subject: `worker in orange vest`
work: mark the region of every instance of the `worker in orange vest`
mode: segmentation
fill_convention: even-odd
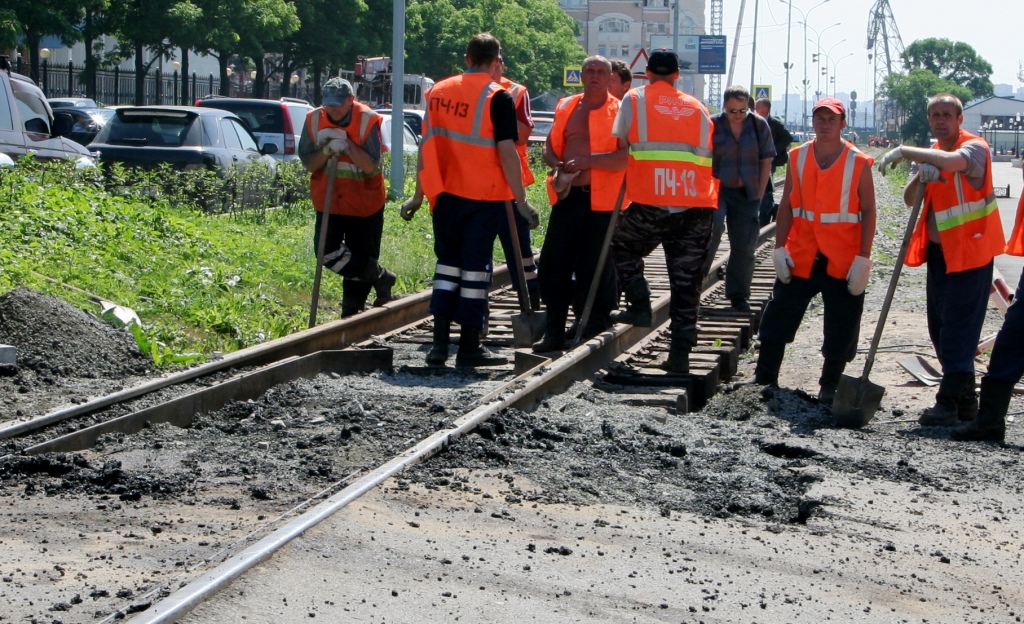
[[[845,107],[838,99],[827,97],[818,101],[811,110],[815,138],[791,150],[783,194],[778,210],[775,248],[773,256],[777,277],[759,329],[760,348],[755,373],[755,384],[777,384],[786,344],[793,341],[812,298],[819,293],[823,299],[824,315],[822,352],[824,361],[819,382],[819,401],[831,405],[845,367],[856,355],[863,306],[872,263],[870,259],[876,224],[876,201],[871,169],[872,159],[841,137],[847,121]]]
[[[712,121],[707,109],[699,100],[675,88],[679,73],[679,59],[674,51],[662,47],[650,55],[646,69],[647,85],[630,90],[623,99],[613,129],[620,148],[627,147],[626,193],[631,202],[618,225],[611,246],[619,281],[627,302],[626,309],[611,314],[612,321],[650,327],[653,318],[649,286],[644,277],[644,258],[661,243],[665,253],[671,289],[671,343],[666,368],[672,372],[689,373],[689,353],[697,342],[697,320],[704,263],[712,231],[714,211],[718,205],[718,183],[712,174]]]
[[[381,305],[393,299],[391,291],[397,276],[378,264],[382,238],[386,194],[381,164],[381,116],[355,100],[351,84],[342,78],[330,78],[322,88],[322,106],[308,112],[298,151],[302,163],[311,173],[310,183],[312,200],[316,211],[321,213],[327,204],[330,208],[323,265],[343,277],[342,317],[351,316],[363,311],[371,286],[376,292],[375,305]],[[337,174],[330,198],[326,198],[329,172],[328,160],[337,156]],[[314,234],[314,250],[318,248],[322,219],[316,218]]]
[[[1024,271],[1022,273],[1011,304],[1007,309],[1003,323],[997,335],[986,374],[982,378],[977,419],[959,425],[951,431],[952,439],[961,441],[978,440],[1003,442],[1005,435],[1005,420],[1015,385],[1024,374]],[[1017,256],[1024,256],[1024,193],[1018,203],[1014,227],[1004,253]]]
[[[487,315],[487,295],[492,273],[494,241],[505,213],[505,201],[511,199],[533,229],[539,224],[539,213],[527,202],[517,147],[518,130],[513,97],[492,80],[493,69],[501,54],[500,43],[493,35],[485,33],[474,36],[466,47],[467,72],[440,81],[426,94],[427,112],[424,121],[424,138],[419,150],[417,187],[413,196],[402,205],[401,216],[410,221],[425,197],[430,202],[437,259],[430,309],[434,317],[433,344],[426,357],[427,366],[444,367],[448,356],[451,322],[461,325],[456,365],[464,368],[505,364],[508,358],[491,353],[479,343]]]
[[[922,426],[950,426],[974,419],[978,411],[978,400],[975,390],[975,354],[985,318],[993,274],[993,258],[1004,251],[1005,241],[993,188],[990,150],[985,140],[962,129],[963,105],[954,94],[942,93],[929,98],[927,109],[930,129],[937,142],[932,149],[902,145],[884,154],[878,165],[882,172],[905,159],[920,163],[920,168],[905,189],[904,199],[909,206],[916,196],[920,184],[927,184],[921,218],[912,236],[905,261],[907,266],[919,266],[927,261],[926,301],[929,333],[943,372],[934,407],[927,408],[918,420]]]

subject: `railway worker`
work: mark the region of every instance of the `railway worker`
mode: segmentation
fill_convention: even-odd
[[[488,286],[491,280],[494,242],[505,214],[504,202],[512,199],[533,228],[540,217],[526,199],[516,142],[518,134],[514,97],[493,81],[492,75],[501,53],[499,40],[486,32],[471,38],[464,57],[468,68],[464,73],[438,82],[426,96],[427,112],[424,121],[424,139],[420,146],[416,192],[401,208],[403,218],[410,220],[426,196],[430,202],[437,260],[430,309],[434,317],[433,344],[426,358],[427,366],[443,366],[447,362],[452,321],[461,326],[456,366],[470,367],[505,364],[508,359],[488,352],[479,342],[486,318]]]
[[[774,220],[778,205],[774,201],[774,189],[773,178],[777,168],[784,165],[788,162],[788,149],[794,138],[780,119],[771,115],[771,100],[767,98],[758,98],[755,103],[755,112],[767,121],[772,135],[772,139],[777,155],[772,159],[770,175],[766,183],[766,190],[759,209],[759,225],[763,227]],[[852,141],[855,145],[857,141]]]
[[[611,60],[612,72],[608,87],[608,92],[617,99],[621,101],[631,87],[632,77],[632,72],[625,62],[619,59]]]
[[[381,305],[393,299],[392,288],[396,280],[395,274],[379,264],[386,195],[381,159],[381,116],[355,100],[351,84],[342,78],[330,78],[322,89],[322,106],[307,113],[305,129],[300,138],[299,150],[300,160],[310,173],[311,196],[316,211],[322,213],[326,204],[330,205],[323,265],[343,277],[342,317],[352,316],[363,310],[371,287],[377,292],[373,305]],[[337,157],[337,172],[330,200],[326,199],[329,171],[328,160]],[[322,222],[317,217],[314,234],[314,250],[318,248]]]
[[[785,184],[778,211],[775,248],[773,256],[777,277],[771,298],[765,309],[759,331],[760,349],[755,371],[755,384],[777,384],[786,344],[792,342],[812,298],[820,292],[824,307],[822,355],[824,362],[819,382],[819,399],[830,406],[845,367],[856,355],[865,292],[872,264],[870,257],[875,232],[876,216],[875,192],[871,172],[872,159],[841,137],[846,124],[845,108],[839,100],[827,97],[818,101],[812,109],[812,122],[816,138],[791,151]]]
[[[534,351],[543,353],[565,348],[567,312],[573,303],[586,300],[625,174],[626,150],[612,133],[612,126],[619,109],[619,101],[609,93],[608,87],[612,74],[612,65],[604,56],[589,56],[582,65],[584,92],[560,100],[556,107],[554,121],[545,145],[544,160],[556,173],[548,179],[549,197],[553,205],[542,252],[543,264],[539,277],[542,298],[547,309],[547,324],[544,339],[534,345]],[[612,263],[606,262],[602,271],[592,313],[584,330],[584,336],[593,336],[608,328],[608,314],[615,308],[618,295]],[[554,185],[554,175],[565,179],[557,192]]]
[[[611,315],[612,321],[650,327],[652,320],[650,290],[644,276],[644,259],[660,243],[665,251],[671,289],[671,342],[667,367],[672,372],[685,373],[689,372],[689,355],[697,340],[697,321],[704,262],[712,231],[714,212],[718,205],[718,183],[712,174],[712,121],[706,107],[697,99],[675,88],[679,73],[678,57],[674,51],[662,48],[651,53],[646,69],[647,85],[630,90],[622,100],[613,131],[620,147],[629,147],[626,174],[628,199],[632,202],[619,221],[612,243],[612,255],[628,307]]]
[[[901,145],[886,153],[879,161],[880,172],[904,159],[919,163],[921,167],[905,188],[904,199],[908,206],[914,202],[920,184],[927,184],[920,218],[911,239],[905,261],[908,267],[927,263],[926,300],[928,330],[943,372],[934,406],[924,410],[918,422],[923,426],[950,426],[974,419],[978,411],[978,400],[975,390],[975,356],[986,313],[993,274],[993,258],[1004,251],[1005,241],[993,188],[990,150],[985,140],[962,129],[963,106],[958,97],[948,93],[941,93],[930,98],[927,106],[928,122],[936,143],[933,148],[919,148]]]

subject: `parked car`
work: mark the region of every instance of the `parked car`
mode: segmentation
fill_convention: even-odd
[[[421,137],[423,133],[423,122],[425,115],[425,111],[419,110],[413,110],[403,109],[406,124],[411,128],[413,132],[417,137]],[[380,114],[390,116],[394,113],[392,109],[381,109],[374,111]]]
[[[546,111],[534,111],[531,113],[535,125],[528,140],[528,145],[543,144],[546,140],[554,121],[554,112]]]
[[[156,168],[167,163],[177,170],[207,169],[215,171],[226,178],[231,171],[258,161],[265,162],[272,171],[276,166],[269,154],[276,153],[277,144],[267,142],[261,150],[249,129],[235,114],[218,108],[175,106],[141,106],[117,109],[114,115],[90,145],[90,149],[99,154],[101,164],[121,163],[142,168]]]
[[[419,138],[413,131],[407,122],[403,126],[403,152],[415,154],[418,150]],[[391,135],[392,119],[391,115],[381,114],[382,119],[381,130],[383,144],[385,151],[390,151],[392,138]]]
[[[57,109],[60,114],[68,114],[72,116],[73,126],[67,137],[72,140],[84,145],[90,144],[101,129],[114,115],[117,110],[110,108],[75,108],[70,107]]]
[[[273,157],[282,160],[293,160],[298,158],[297,147],[305,124],[306,116],[314,107],[304,100],[286,97],[278,100],[247,98],[231,98],[219,96],[214,96],[200,99],[195,105],[202,107],[211,107],[232,112],[248,126],[261,149],[271,144],[276,145],[277,150]]]
[[[51,108],[55,109],[58,108],[98,108],[101,106],[94,99],[88,98],[48,98],[48,102]]]

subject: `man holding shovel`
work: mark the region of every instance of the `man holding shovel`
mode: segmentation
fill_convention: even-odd
[[[547,308],[546,330],[543,340],[534,345],[533,350],[541,354],[565,348],[568,310],[573,301],[587,298],[587,292],[578,293],[575,289],[589,289],[593,281],[601,251],[625,174],[626,151],[612,134],[612,126],[619,108],[619,100],[609,94],[608,87],[612,72],[611,62],[601,56],[590,56],[582,65],[583,93],[561,99],[556,106],[554,122],[545,145],[544,160],[555,171],[548,179],[549,198],[553,207],[542,252],[543,266],[539,274],[541,296]],[[591,336],[605,330],[609,314],[616,306],[617,292],[613,268],[609,262],[605,262],[584,336]],[[555,175],[559,183],[556,190]]]
[[[791,151],[783,195],[778,208],[775,250],[773,256],[777,277],[771,298],[765,309],[759,330],[760,348],[755,371],[755,384],[777,384],[786,344],[793,341],[811,299],[820,293],[824,304],[823,345],[824,364],[819,381],[819,401],[831,405],[846,366],[856,355],[865,292],[872,264],[870,257],[875,232],[876,216],[875,194],[871,172],[872,159],[841,137],[846,124],[846,113],[842,102],[834,98],[822,98],[812,108],[812,121],[816,138]]]
[[[975,356],[986,313],[993,274],[993,258],[1004,251],[1005,241],[993,188],[990,150],[984,139],[963,130],[963,106],[958,97],[948,93],[941,93],[929,99],[927,111],[930,129],[937,142],[932,149],[901,146],[886,153],[878,163],[881,172],[905,159],[920,163],[919,170],[906,187],[904,199],[909,206],[922,184],[926,184],[922,214],[910,241],[905,264],[914,267],[927,262],[926,300],[928,328],[943,374],[934,406],[925,410],[919,419],[922,426],[950,426],[974,419],[979,411],[975,387]]]
[[[314,207],[319,214],[315,225],[314,246],[324,256],[317,261],[343,277],[342,317],[352,316],[363,310],[371,287],[377,291],[374,305],[382,305],[392,299],[392,288],[396,280],[396,275],[378,264],[382,236],[386,195],[381,165],[381,117],[366,106],[355,101],[350,82],[340,78],[330,78],[322,89],[322,106],[309,112],[299,146],[300,160],[311,174],[310,185]],[[319,250],[322,228],[327,221],[324,248]]]

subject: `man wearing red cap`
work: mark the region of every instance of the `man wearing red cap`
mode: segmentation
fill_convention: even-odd
[[[876,223],[875,195],[871,171],[872,159],[840,136],[846,125],[845,108],[840,100],[825,97],[817,102],[812,110],[815,139],[791,151],[783,195],[778,211],[774,260],[777,278],[760,326],[760,350],[755,372],[755,384],[777,384],[786,344],[792,342],[812,298],[820,292],[824,306],[822,355],[824,363],[820,380],[819,400],[830,405],[845,367],[855,357],[866,288],[872,264],[870,258]]]

